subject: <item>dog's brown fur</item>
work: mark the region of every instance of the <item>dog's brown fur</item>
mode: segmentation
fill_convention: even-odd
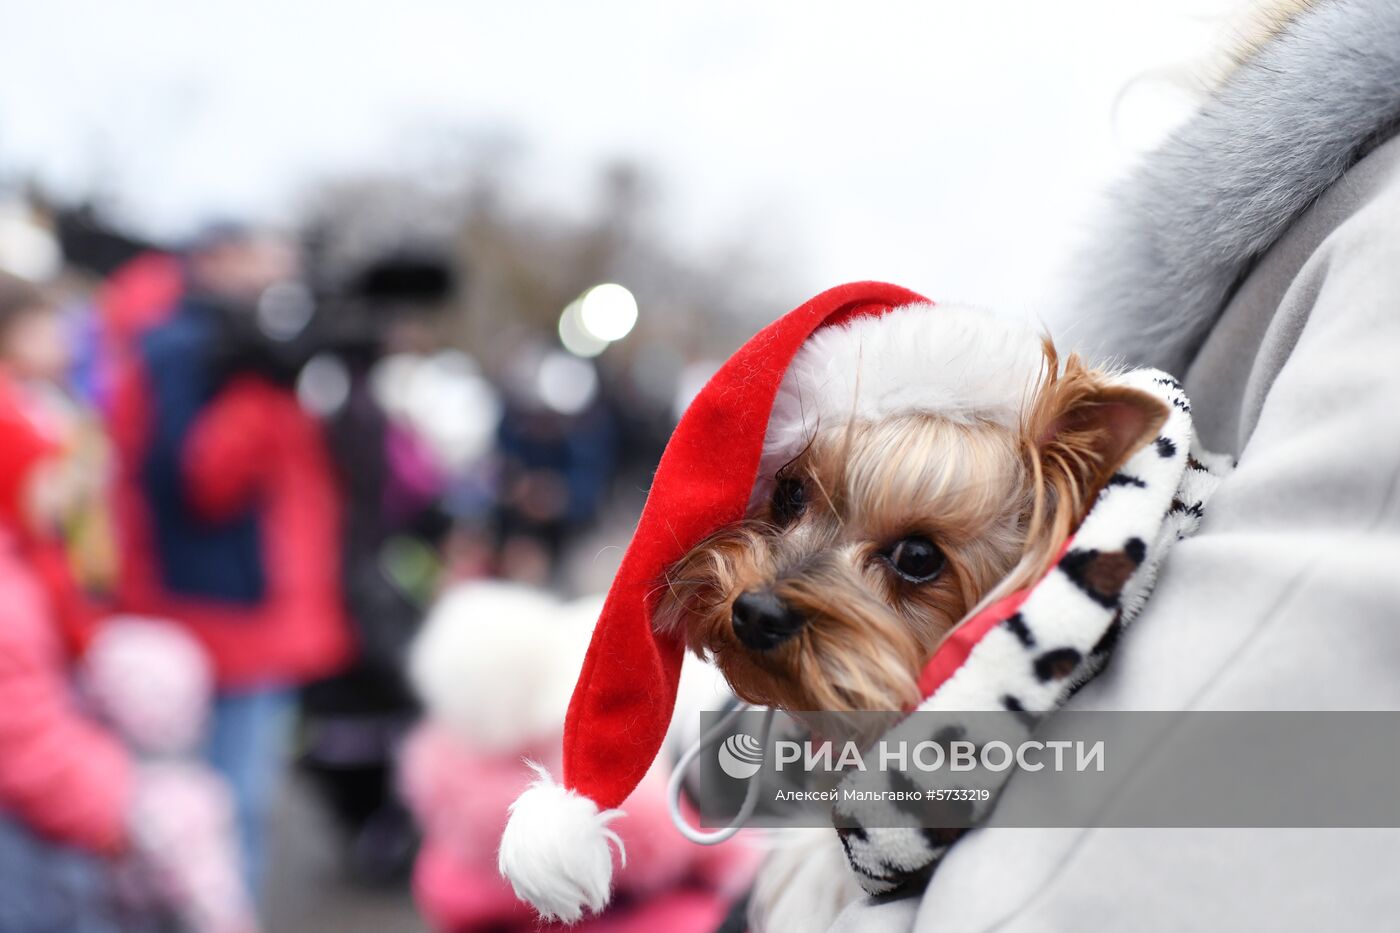
[[[972,608],[1038,579],[1109,478],[1130,454],[1157,434],[1167,415],[1163,404],[1145,393],[1113,385],[1072,355],[1062,365],[1047,339],[1043,371],[1017,430],[990,423],[962,424],[925,414],[909,414],[877,421],[822,426],[803,453],[779,470],[776,481],[801,484],[807,505],[797,517],[777,515],[772,502],[761,505],[751,516],[708,537],[670,569],[656,615],[657,627],[682,630],[691,650],[712,656],[738,695],[749,702],[797,711],[899,710],[918,702],[918,674],[943,638]],[[806,620],[798,634],[768,650],[751,649],[735,637],[731,612],[739,593],[767,588]],[[915,584],[897,573],[891,563],[892,547],[913,535],[930,539],[947,561],[938,576]]]

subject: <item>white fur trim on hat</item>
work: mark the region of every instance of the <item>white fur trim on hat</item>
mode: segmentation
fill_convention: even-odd
[[[600,811],[593,801],[555,782],[544,767],[528,762],[538,777],[510,807],[510,815],[499,850],[498,865],[501,875],[510,882],[517,896],[533,905],[545,920],[573,923],[582,918],[584,906],[596,914],[607,904],[610,894],[613,868],[610,844],[616,846],[622,866],[626,863],[622,841],[607,825],[624,813],[619,809]]]
[[[905,413],[926,412],[965,423],[986,421],[1015,427],[1046,364],[1040,337],[1027,326],[981,309],[954,305],[915,304],[818,330],[808,338],[785,373],[776,397],[765,437],[759,485],[800,452],[818,431],[860,420],[875,420]]]

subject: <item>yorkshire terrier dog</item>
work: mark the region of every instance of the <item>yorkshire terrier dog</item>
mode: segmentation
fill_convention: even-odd
[[[548,917],[574,919],[607,903],[611,862],[607,825],[662,736],[632,704],[647,704],[649,714],[668,690],[633,688],[658,659],[634,635],[635,610],[647,611],[668,652],[682,645],[713,660],[737,696],[752,703],[795,713],[829,713],[854,724],[858,710],[897,715],[920,705],[920,677],[950,632],[998,599],[1039,584],[1108,485],[1146,483],[1119,470],[1142,446],[1155,441],[1164,459],[1177,450],[1162,433],[1169,404],[1124,374],[1090,367],[1029,328],[972,308],[916,303],[835,321],[795,340],[778,325],[754,338],[715,376],[676,431],[639,529],[641,550],[631,551],[596,628],[565,733],[565,784],[545,774],[515,801],[498,860],[517,891]],[[862,891],[838,833],[821,828],[787,832],[764,864],[748,902],[750,928],[768,933],[821,930]],[[669,505],[695,479],[695,502]],[[670,532],[683,556],[656,542]],[[640,734],[618,742],[617,730],[635,726]]]
[[[748,516],[701,541],[669,570],[654,622],[660,630],[680,632],[691,651],[713,659],[739,697],[751,703],[793,711],[907,710],[919,702],[918,677],[942,639],[975,609],[1037,580],[1123,461],[1156,436],[1168,413],[1162,400],[1114,383],[1111,372],[1089,368],[1077,355],[1061,358],[1050,339],[981,311],[940,305],[937,309],[915,307],[817,332],[798,354],[780,390]]]

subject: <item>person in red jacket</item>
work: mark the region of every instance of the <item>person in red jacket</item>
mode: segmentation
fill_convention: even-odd
[[[71,690],[71,658],[50,607],[43,583],[27,559],[25,515],[35,474],[56,446],[16,400],[17,389],[6,374],[0,373],[0,784],[0,929],[117,929],[110,861],[128,847],[128,820],[135,794],[136,766],[118,738],[80,709]]]
[[[298,404],[286,366],[276,357],[277,341],[259,330],[286,323],[274,301],[297,271],[295,251],[283,240],[235,228],[207,234],[180,265],[145,263],[144,274],[180,275],[178,287],[156,288],[140,281],[144,293],[174,297],[172,306],[147,312],[114,351],[115,384],[109,419],[119,463],[117,518],[123,553],[117,594],[123,610],[179,620],[202,642],[213,658],[218,686],[208,757],[235,788],[251,887],[257,889],[264,859],[262,839],[267,807],[283,769],[296,687],[342,668],[353,649],[341,597],[341,533],[336,476],[318,425]],[[116,281],[103,296],[107,310],[125,306]]]
[[[109,912],[104,861],[127,845],[127,822],[135,778],[133,761],[119,740],[77,706],[70,686],[70,655],[51,609],[46,589],[31,560],[32,529],[41,519],[51,474],[46,468],[59,449],[59,431],[27,397],[14,369],[44,365],[53,336],[41,293],[22,281],[0,274],[0,809],[0,880],[10,882],[0,894],[0,928],[17,928],[20,922],[37,925],[62,911],[66,925],[78,927],[104,923]],[[61,893],[56,886],[59,875],[68,879]]]
[[[166,929],[175,921],[201,933],[242,933],[254,928],[236,873],[233,825],[227,790],[204,764],[189,760],[176,743],[195,737],[204,712],[203,696],[182,686],[204,670],[200,649],[187,640],[171,646],[172,632],[156,621],[144,622],[145,641],[132,640],[137,623],[107,624],[97,602],[85,599],[68,562],[73,531],[83,529],[103,474],[84,453],[86,426],[57,395],[67,360],[62,322],[43,292],[28,283],[0,272],[0,931],[70,930],[85,933]],[[123,726],[144,726],[145,755],[134,752]],[[95,634],[107,663],[99,668],[84,652]],[[160,671],[135,688],[120,675]],[[97,672],[105,673],[100,697],[91,690]]]

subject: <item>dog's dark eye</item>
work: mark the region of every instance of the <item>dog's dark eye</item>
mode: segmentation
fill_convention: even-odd
[[[800,480],[789,477],[780,477],[777,481],[771,501],[772,520],[779,525],[787,525],[802,514],[807,506],[805,488]]]
[[[946,563],[945,554],[928,538],[915,536],[903,539],[895,544],[887,556],[888,561],[898,574],[908,581],[918,583],[926,582],[937,576],[943,569]]]

